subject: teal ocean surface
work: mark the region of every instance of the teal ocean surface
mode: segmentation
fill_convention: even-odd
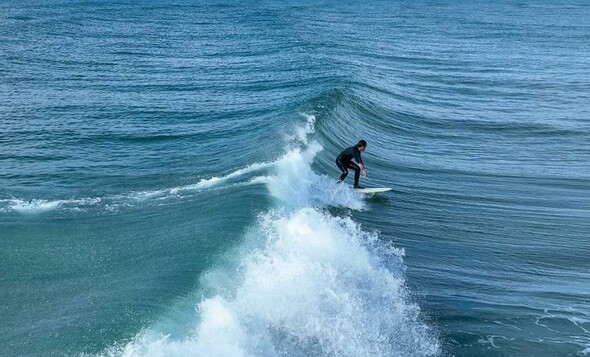
[[[377,1],[373,2],[301,1],[7,1],[0,2],[0,356],[590,356],[590,4],[586,1]],[[339,186],[335,155],[361,138],[369,142],[363,157],[369,174],[360,184],[394,188],[387,194],[366,197],[351,191],[352,177]]]

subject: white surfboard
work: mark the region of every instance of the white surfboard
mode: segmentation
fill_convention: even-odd
[[[367,194],[372,194],[390,191],[393,189],[391,188],[366,188],[360,189],[354,188],[352,189],[356,192]]]

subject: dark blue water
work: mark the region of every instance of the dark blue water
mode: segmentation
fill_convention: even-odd
[[[431,356],[584,356],[590,353],[590,7],[585,1],[502,1],[491,4],[475,1],[342,3],[327,1],[293,3],[56,1],[2,2],[0,8],[0,356]],[[392,187],[394,191],[369,198],[353,192],[348,185],[336,185],[335,155],[361,138],[369,142],[363,157],[369,173],[362,185]]]

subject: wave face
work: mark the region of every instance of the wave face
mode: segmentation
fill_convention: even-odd
[[[255,4],[211,1],[76,2],[11,0],[0,3],[0,282],[0,355],[5,356],[393,356],[584,356],[590,352],[589,267],[590,195],[590,126],[588,5],[580,1],[498,2],[384,2],[358,4],[327,1]],[[352,177],[337,185],[336,154],[361,139],[369,141],[363,156],[369,172],[362,185],[394,187],[388,194],[365,198],[351,191]]]
[[[411,302],[405,283],[402,251],[382,241],[376,232],[366,232],[349,217],[334,216],[326,209],[330,207],[363,208],[362,195],[353,192],[348,186],[336,184],[335,179],[316,174],[311,168],[314,157],[323,148],[315,141],[308,141],[308,136],[314,133],[314,115],[306,115],[307,123],[298,129],[294,137],[298,143],[275,162],[265,179],[268,192],[275,198],[274,208],[258,217],[256,224],[249,229],[232,262],[205,273],[200,287],[213,294],[198,303],[196,323],[179,339],[161,330],[148,329],[137,336],[128,345],[113,348],[106,353],[111,356],[210,356],[214,355],[233,356],[310,356],[384,356],[388,355],[427,356],[439,354],[440,348],[432,330],[421,320],[419,306]]]

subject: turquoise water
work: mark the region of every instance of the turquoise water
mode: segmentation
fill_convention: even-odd
[[[5,1],[0,6],[0,356],[584,356],[590,353],[590,255],[590,6],[585,1],[415,2],[375,2],[369,5],[333,2],[225,2]],[[362,185],[394,187],[392,192],[370,198],[353,193],[348,185],[336,185],[335,155],[361,138],[369,142],[363,157],[369,173]]]

